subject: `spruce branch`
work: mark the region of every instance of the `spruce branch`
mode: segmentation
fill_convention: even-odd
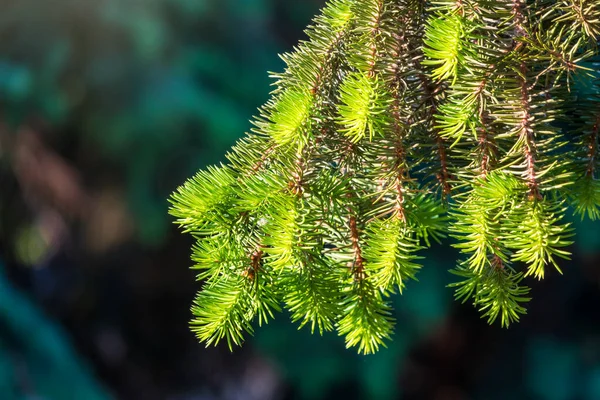
[[[191,256],[203,286],[194,302],[192,328],[200,340],[210,346],[223,340],[233,347],[284,308],[294,323],[320,333],[334,330],[361,353],[375,353],[392,336],[395,323],[389,297],[404,291],[422,268],[420,261],[432,241],[441,242],[448,238],[463,256],[450,270],[460,280],[452,286],[457,300],[472,302],[488,322],[507,327],[524,316],[530,292],[524,281],[543,278],[554,269],[561,271],[561,260],[568,258],[573,228],[564,219],[569,210],[593,220],[600,219],[599,135],[600,127],[600,58],[599,54],[600,6],[596,0],[479,1],[363,0],[330,0],[293,52],[282,56],[285,71],[271,74],[276,84],[270,100],[259,111],[251,131],[228,152],[226,164],[202,170],[173,193],[170,212],[179,226],[196,239]]]

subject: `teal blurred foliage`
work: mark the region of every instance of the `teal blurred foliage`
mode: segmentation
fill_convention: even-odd
[[[2,273],[4,268],[0,259],[0,324],[2,331],[0,338],[0,396],[3,400],[66,399],[107,400],[113,396],[93,379],[89,368],[72,349],[67,334],[52,321],[42,314],[35,304],[9,282]]]
[[[82,133],[75,139],[83,149],[93,149],[103,161],[117,167],[125,185],[141,239],[145,244],[160,245],[164,239],[169,220],[165,212],[167,196],[175,185],[201,167],[222,160],[225,152],[249,126],[250,112],[266,100],[270,82],[266,70],[282,69],[276,55],[288,47],[274,33],[273,1],[128,0],[83,1],[79,0],[40,1],[36,0],[7,0],[2,2],[0,22],[0,96],[6,118],[15,126],[35,112],[57,129],[75,125]],[[283,15],[302,15],[299,26],[306,24],[319,3],[308,6],[292,1],[290,5],[279,6]]]
[[[576,236],[575,240],[576,242],[576,248],[579,254],[590,255],[598,254],[600,247],[600,228],[597,222],[588,220],[589,219],[581,220],[573,218],[572,222],[575,226]]]
[[[189,348],[179,343],[192,338],[186,327],[193,289],[179,309],[168,309],[164,314],[183,314],[176,336],[154,321],[160,305],[182,304],[165,300],[195,283],[177,270],[184,269],[188,243],[175,247],[170,224],[166,199],[173,189],[200,168],[223,160],[224,153],[249,127],[250,115],[266,100],[271,82],[266,71],[284,68],[276,53],[287,51],[298,41],[300,32],[324,0],[284,0],[3,0],[0,5],[0,116],[15,131],[35,116],[49,126],[52,147],[83,174],[85,187],[93,191],[102,186],[122,186],[135,226],[135,249],[130,256],[104,257],[81,250],[83,264],[98,264],[107,271],[114,264],[132,271],[119,272],[131,281],[107,284],[109,296],[95,299],[120,311],[110,311],[132,324],[138,319],[146,321],[135,326],[148,341],[131,340],[125,344],[145,362],[156,347],[182,357],[154,368],[185,370],[190,381],[205,386],[190,370],[202,363],[207,369],[236,370],[247,356],[208,352],[198,359],[184,360],[185,354],[202,351],[195,341]],[[578,232],[574,261],[564,265],[565,277],[552,277],[537,286],[529,315],[509,331],[487,326],[469,306],[453,305],[451,290],[444,287],[450,281],[448,260],[457,259],[449,247],[438,247],[418,277],[420,282],[409,284],[403,296],[396,296],[396,334],[387,349],[365,358],[343,348],[343,341],[333,335],[313,336],[305,329],[298,331],[285,314],[259,330],[248,345],[270,360],[295,399],[363,399],[600,400],[600,312],[595,310],[600,299],[600,228],[596,222],[573,220]],[[50,399],[66,398],[59,392],[66,376],[78,399],[100,399],[108,397],[66,342],[65,336],[0,274],[0,399],[24,399],[14,395],[15,354],[27,365],[37,388]],[[6,190],[18,190],[19,185],[0,186],[0,211],[4,225],[0,231],[0,256],[14,259],[13,238],[6,230],[20,231],[15,220],[26,227],[32,219],[6,199]],[[111,284],[124,286],[123,293],[147,285],[155,292],[139,300],[142,306],[130,310]],[[86,288],[102,286],[97,280],[101,273],[85,271]],[[166,263],[160,271],[148,269],[157,251]],[[0,136],[0,172],[9,162]],[[91,296],[73,296],[72,303],[92,302]],[[46,265],[35,265],[31,276],[45,271]],[[65,283],[56,278],[52,283],[69,293]],[[176,377],[162,386],[177,387]],[[20,343],[9,342],[9,331]],[[232,384],[228,375],[219,384]],[[130,371],[115,369],[116,376]],[[101,325],[89,316],[90,325]]]

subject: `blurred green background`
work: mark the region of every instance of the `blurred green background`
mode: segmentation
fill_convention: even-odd
[[[453,304],[448,271],[456,256],[448,246],[430,251],[418,283],[411,283],[403,297],[395,299],[398,322],[394,342],[375,356],[362,357],[344,349],[343,340],[332,334],[319,337],[295,329],[285,314],[261,330],[244,347],[231,353],[224,347],[204,349],[188,330],[189,306],[199,285],[189,267],[190,238],[178,233],[167,214],[167,196],[197,169],[224,160],[224,153],[250,126],[248,120],[268,97],[270,81],[267,72],[284,68],[276,54],[291,50],[324,0],[0,0],[0,399],[250,399],[419,399],[452,400],[479,399],[600,400],[600,224],[576,221],[578,235],[572,262],[564,263],[565,276],[552,275],[542,283],[533,283],[534,300],[524,321],[508,330],[487,326],[469,305]]]

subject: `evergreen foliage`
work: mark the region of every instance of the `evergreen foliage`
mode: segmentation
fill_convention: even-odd
[[[418,275],[421,250],[449,235],[463,256],[452,271],[459,279],[455,286],[457,299],[472,302],[490,322],[497,320],[506,328],[525,314],[529,291],[524,279],[541,278],[569,254],[571,227],[563,220],[569,206],[579,215],[600,219],[600,183],[598,179],[598,131],[600,127],[600,94],[598,44],[600,37],[600,4],[595,0],[508,0],[452,1],[393,0],[331,0],[293,53],[282,56],[288,67],[277,75],[272,99],[261,109],[253,130],[228,153],[229,163],[200,172],[172,195],[171,215],[198,240],[192,256],[204,285],[195,303],[193,326],[200,340],[212,345],[225,337],[230,345],[243,342],[243,331],[251,333],[254,320],[265,324],[282,307],[290,311],[292,320],[319,332],[335,330],[362,353],[373,353],[390,338],[394,325],[388,297]]]

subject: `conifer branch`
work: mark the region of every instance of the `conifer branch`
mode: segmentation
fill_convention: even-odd
[[[448,160],[445,142],[437,128],[433,127],[431,134],[434,141],[434,147],[438,155],[440,166],[439,171],[436,176],[441,186],[443,195],[448,197],[451,193],[451,176],[449,171]],[[429,105],[427,113],[428,114],[427,119],[430,120],[435,116],[438,110],[437,102],[434,97],[437,91],[442,91],[441,86],[436,86],[436,90],[430,90],[433,84],[429,78],[420,73],[418,77],[421,82],[425,99],[424,103]]]
[[[504,328],[523,317],[530,290],[524,283],[529,277],[544,279],[550,266],[561,272],[560,259],[568,258],[573,227],[563,221],[569,207],[584,218],[600,219],[599,157],[600,103],[599,65],[600,7],[596,0],[483,1],[441,0],[330,0],[293,53],[282,56],[287,68],[277,74],[271,99],[262,107],[250,133],[240,140],[227,155],[228,163],[199,172],[172,195],[170,212],[184,231],[195,237],[191,256],[203,286],[194,303],[192,329],[207,346],[225,340],[231,346],[241,344],[256,322],[263,325],[282,308],[289,310],[292,321],[320,333],[334,329],[345,338],[346,345],[366,354],[376,352],[392,335],[395,323],[388,296],[403,292],[421,268],[419,252],[449,236],[462,257],[451,271],[460,280],[452,286],[457,300],[470,301],[491,324],[498,319]]]
[[[532,115],[530,113],[530,105],[528,84],[526,78],[528,72],[525,63],[522,62],[519,67],[519,84],[520,86],[522,114],[519,128],[518,129],[519,139],[522,143],[526,166],[526,173],[527,185],[529,189],[529,198],[532,200],[541,200],[536,175],[536,147],[533,135],[533,130],[531,126]]]
[[[349,225],[350,229],[352,246],[354,253],[354,260],[352,266],[352,273],[356,281],[360,281],[366,279],[364,268],[364,259],[362,255],[362,251],[360,245],[360,236],[358,231],[356,218],[353,214],[352,209],[349,209],[350,216],[349,219]]]

